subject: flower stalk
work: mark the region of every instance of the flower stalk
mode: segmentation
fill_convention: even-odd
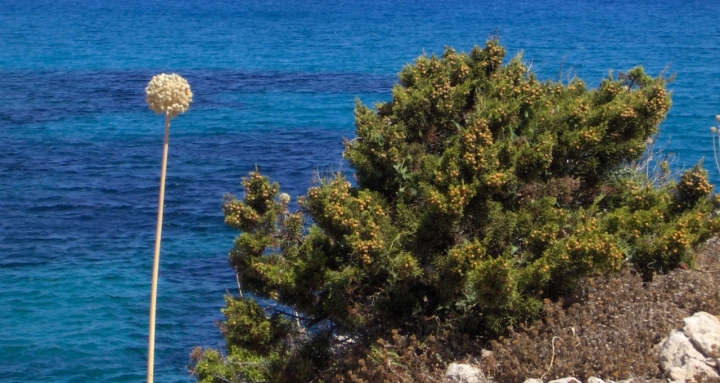
[[[715,137],[720,134],[720,130],[714,126],[710,128],[712,135],[712,143],[714,154],[715,163],[718,170],[720,173],[720,162],[718,159],[718,152],[720,149],[720,137]],[[720,125],[720,114],[715,117],[716,122]]]
[[[175,74],[168,75],[160,74],[152,78],[146,89],[146,101],[151,109],[157,113],[165,115],[165,122],[163,152],[161,171],[155,246],[154,251],[149,321],[148,359],[147,376],[147,382],[152,383],[154,374],[155,325],[156,321],[156,305],[162,228],[167,161],[169,146],[169,139],[170,119],[186,111],[192,101],[192,93],[186,80]]]

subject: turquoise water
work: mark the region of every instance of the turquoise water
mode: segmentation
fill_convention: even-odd
[[[708,130],[720,108],[720,4],[712,1],[549,1],[426,1],[311,2],[306,0],[250,1],[0,1],[0,369],[2,382],[138,382],[145,374],[149,290],[162,137],[162,119],[146,109],[143,90],[152,74],[175,71],[188,79],[196,96],[190,110],[172,122],[158,305],[156,382],[190,381],[185,368],[193,345],[218,347],[223,344],[215,325],[226,290],[234,291],[235,281],[225,258],[236,233],[223,226],[219,203],[224,192],[239,192],[239,179],[256,166],[279,182],[294,197],[306,191],[315,170],[341,169],[342,137],[353,137],[353,100],[357,97],[367,103],[385,100],[400,68],[422,53],[440,53],[446,44],[465,52],[497,30],[511,56],[521,52],[542,79],[575,74],[595,87],[611,68],[617,72],[642,63],[650,74],[674,73],[673,105],[658,142],[678,156],[677,167],[693,165],[700,157],[713,158]],[[717,170],[711,169],[712,180],[720,181]]]

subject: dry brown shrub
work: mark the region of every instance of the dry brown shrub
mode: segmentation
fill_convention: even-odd
[[[494,355],[483,361],[483,369],[498,382],[521,382],[531,377],[549,380],[572,376],[584,381],[591,376],[613,380],[633,378],[637,381],[663,382],[657,359],[657,345],[674,329],[682,326],[682,319],[698,311],[704,311],[716,314],[720,313],[720,292],[718,285],[720,274],[720,241],[713,239],[706,244],[697,252],[697,268],[692,270],[676,270],[664,275],[655,276],[653,282],[643,283],[640,276],[627,269],[616,275],[588,278],[581,282],[577,294],[560,302],[545,302],[543,309],[544,320],[527,328],[514,331],[506,338],[490,342]]]
[[[518,197],[524,200],[540,199],[540,198],[548,196],[557,198],[558,202],[563,205],[569,205],[573,200],[573,196],[580,186],[580,182],[579,179],[568,177],[561,177],[550,182],[540,183],[536,182],[525,184],[518,193]]]
[[[449,364],[455,362],[478,364],[482,341],[448,330],[439,331],[434,335],[430,335],[420,340],[414,335],[401,335],[397,330],[393,330],[387,339],[377,339],[370,347],[361,345],[345,350],[333,368],[323,372],[321,377],[324,382],[369,383],[379,382],[398,383],[420,383],[443,382],[444,374]]]

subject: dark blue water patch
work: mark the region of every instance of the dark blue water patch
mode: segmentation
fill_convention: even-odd
[[[137,231],[150,231],[156,210],[160,159],[157,140],[147,138],[137,141],[104,141],[87,144],[49,142],[39,138],[31,141],[8,139],[3,145],[12,149],[13,155],[0,157],[0,171],[7,187],[0,191],[0,208],[12,217],[27,217],[12,226],[0,225],[0,235],[12,235],[16,240],[39,238],[55,233],[62,233],[66,237],[75,230],[101,228],[102,224],[112,222],[113,226],[101,231],[108,239],[129,236]],[[190,226],[195,231],[209,225],[208,219],[220,219],[220,199],[225,192],[239,192],[240,178],[256,167],[282,184],[283,190],[294,196],[302,195],[311,184],[313,171],[341,167],[342,132],[322,129],[294,128],[271,131],[213,135],[183,135],[173,140],[169,160],[166,194],[166,224],[172,226],[176,217],[197,219]],[[268,144],[268,136],[272,136],[272,145]],[[59,224],[64,230],[55,230]]]
[[[0,105],[0,129],[15,128],[51,121],[59,121],[90,115],[146,110],[144,87],[158,71],[0,71],[0,91],[3,95],[3,101]],[[180,72],[189,82],[194,93],[193,110],[212,110],[228,108],[242,109],[246,105],[233,99],[232,95],[255,93],[357,94],[388,93],[396,76],[351,73],[255,72],[242,72],[223,70],[185,70]],[[164,72],[174,72],[171,68]]]
[[[2,320],[0,348],[6,363],[23,368],[7,367],[8,380],[20,379],[36,369],[47,381],[128,381],[142,379],[142,373],[127,372],[127,362],[142,366],[145,356],[149,286],[157,202],[160,155],[157,138],[144,136],[126,140],[58,141],[39,136],[7,138],[3,144],[13,156],[0,156],[0,171],[5,187],[0,190],[0,210],[4,213],[0,228],[0,306],[11,313],[12,321]],[[173,138],[169,161],[161,261],[157,334],[158,373],[175,381],[185,379],[189,351],[196,345],[219,347],[223,342],[214,324],[219,318],[225,292],[236,289],[234,277],[227,263],[227,253],[237,232],[224,226],[220,206],[223,193],[230,192],[242,196],[239,179],[257,167],[295,197],[303,194],[312,183],[313,172],[334,167],[339,162],[344,132],[333,129],[291,127],[218,134],[183,134]],[[80,373],[72,372],[77,363],[88,364]],[[51,343],[39,340],[53,333]],[[59,355],[54,347],[64,348]]]

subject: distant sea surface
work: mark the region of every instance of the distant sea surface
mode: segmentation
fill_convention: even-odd
[[[181,0],[172,1],[0,0],[0,382],[140,382],[145,378],[149,294],[164,119],[152,113],[144,103],[144,88],[153,74],[176,71],[188,80],[195,95],[190,110],[172,121],[159,287],[156,368],[156,382],[188,382],[188,355],[194,346],[222,347],[223,343],[216,326],[226,291],[236,292],[235,279],[227,263],[227,253],[237,233],[223,225],[220,203],[224,192],[240,194],[239,179],[257,166],[295,199],[311,185],[313,172],[349,171],[341,161],[342,139],[354,137],[353,102],[357,98],[368,104],[388,100],[398,71],[421,54],[441,54],[445,45],[467,52],[497,31],[511,58],[519,52],[542,80],[576,75],[595,88],[605,75],[642,64],[650,74],[674,74],[673,105],[656,141],[677,156],[676,167],[691,166],[703,157],[715,184],[720,180],[714,165],[709,129],[720,110],[720,2],[667,0],[489,1],[320,1],[298,0],[237,1]]]

